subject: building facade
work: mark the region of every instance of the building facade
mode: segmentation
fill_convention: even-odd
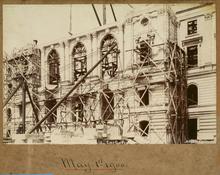
[[[215,6],[211,4],[209,5],[203,5],[199,7],[177,12],[177,15],[179,23],[178,42],[180,46],[184,49],[187,54],[188,58],[188,69],[187,73],[188,95],[188,103],[189,121],[188,126],[190,131],[191,131],[189,135],[191,139],[196,139],[202,142],[211,141],[216,140],[216,21]]]
[[[48,140],[53,143],[146,143],[185,143],[195,141],[201,143],[214,143],[216,134],[216,69],[215,46],[215,10],[214,5],[208,4],[174,13],[169,5],[150,5],[144,10],[130,13],[125,21],[105,25],[90,31],[72,36],[64,40],[50,43],[42,47],[40,64],[26,57],[26,60],[41,69],[40,78],[41,82],[36,91],[32,91],[32,95],[37,96],[33,104],[30,98],[25,97],[18,93],[13,97],[19,102],[10,101],[7,106],[13,105],[13,110],[19,111],[23,107],[22,102],[26,98],[26,111],[30,110],[30,121],[23,114],[15,112],[11,114],[12,118],[5,130],[7,134],[9,129],[11,136],[19,134],[15,123],[23,128],[23,133],[27,133],[40,120],[62,99],[79,80],[83,78],[83,82],[78,86],[76,90],[67,97],[64,102],[54,110],[34,133],[43,133],[44,140]],[[85,78],[88,71],[103,57],[102,62]],[[209,32],[204,26],[212,26]],[[23,74],[24,80],[27,76]],[[11,59],[20,59],[20,57]]]

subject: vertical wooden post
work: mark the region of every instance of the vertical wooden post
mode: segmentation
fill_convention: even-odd
[[[103,25],[107,24],[106,23],[106,4],[103,4]]]
[[[36,122],[39,122],[38,114],[38,110],[37,112],[35,105],[37,104],[34,104],[34,102],[32,98],[28,87],[26,83],[25,82],[26,88],[26,89],[30,102],[32,106],[33,111],[35,116]],[[42,131],[42,127],[40,125],[39,127],[37,130],[37,132],[39,128],[41,131]]]
[[[91,72],[102,62],[111,51],[111,50],[115,48],[117,44],[116,43],[112,45],[112,46],[100,60],[89,70],[88,71],[81,79],[76,82],[76,83],[68,93],[54,106],[53,107],[44,117],[29,131],[29,135],[30,134],[41,125],[41,123],[45,121],[60,105],[60,104],[64,102],[71,93],[84,81],[88,75],[90,75]]]
[[[26,120],[26,83],[23,79],[22,92],[22,124],[23,128],[22,133],[25,133],[26,128],[25,124]]]

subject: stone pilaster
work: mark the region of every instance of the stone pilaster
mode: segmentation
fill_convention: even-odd
[[[66,82],[70,82],[71,80],[72,65],[71,60],[71,56],[70,45],[68,41],[65,41],[64,44],[64,48],[65,64],[65,80]]]
[[[92,43],[92,36],[93,35],[89,34],[86,36],[87,40],[87,45],[86,49],[87,53],[86,52],[87,56],[87,71],[93,66],[92,61],[92,54],[91,53],[93,52]]]
[[[119,35],[118,46],[120,51],[118,63],[119,71],[122,70],[124,70],[124,27],[125,26],[121,25],[119,27]]]
[[[59,58],[60,60],[59,59],[60,66],[59,64],[60,74],[60,82],[62,83],[65,79],[65,58],[64,51],[65,47],[63,42],[60,42],[59,44],[59,48],[58,46],[57,50],[59,54]]]
[[[96,32],[92,34],[92,48],[91,46],[92,50],[91,59],[91,64],[92,66],[97,62],[99,58],[98,59],[100,50],[98,47],[98,41],[97,34]],[[91,74],[92,76],[99,75],[100,75],[100,66],[98,66]]]
[[[41,54],[41,87],[43,88],[47,82],[47,80],[46,80],[48,76],[47,77],[48,72],[47,65],[47,60],[46,49],[43,47]]]

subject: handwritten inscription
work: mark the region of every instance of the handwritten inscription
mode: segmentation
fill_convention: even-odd
[[[127,166],[128,165],[122,162],[109,161],[105,161],[102,159],[97,160],[92,162],[81,161],[77,161],[70,158],[61,158],[62,167],[66,169],[78,170],[87,171],[85,172],[100,171],[112,171],[114,172],[122,170],[126,168]]]

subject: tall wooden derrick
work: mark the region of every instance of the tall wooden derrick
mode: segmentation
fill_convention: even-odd
[[[11,126],[4,128],[7,131],[6,138],[10,138],[12,134],[24,134],[27,130],[29,128],[40,119],[37,117],[39,116],[38,112],[39,106],[38,89],[40,86],[41,72],[40,74],[41,68],[40,70],[41,64],[41,51],[37,48],[35,40],[35,43],[23,48],[19,50],[14,51],[11,57],[9,55],[5,55],[4,64],[4,68],[5,82],[4,86],[5,88],[5,92],[7,92],[7,96],[4,101],[4,110],[11,111],[7,113],[9,117],[10,115],[10,120]],[[31,106],[31,110],[27,110],[27,106]]]

